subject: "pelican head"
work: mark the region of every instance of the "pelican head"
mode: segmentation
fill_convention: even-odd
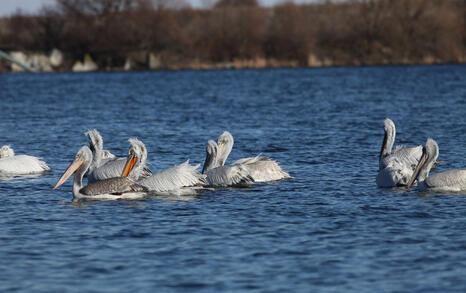
[[[218,148],[218,155],[217,162],[216,166],[223,166],[225,163],[232,149],[234,142],[233,136],[228,131],[224,131],[218,138],[217,142]]]
[[[105,159],[112,159],[117,157],[109,151],[107,150],[103,150],[102,153],[102,158]]]
[[[74,158],[74,159],[67,169],[60,178],[56,185],[53,187],[53,191],[54,190],[64,183],[74,172],[78,171],[80,175],[82,181],[82,176],[84,173],[89,167],[90,163],[92,159],[92,153],[88,146],[84,146],[77,152]]]
[[[216,142],[212,140],[209,140],[206,149],[206,160],[205,160],[203,168],[202,173],[203,174],[211,169],[215,168],[217,166],[215,166],[217,159],[218,148]]]
[[[439,154],[439,150],[438,145],[435,140],[429,138],[426,142],[423,148],[423,153],[420,160],[415,169],[412,176],[407,185],[408,190],[411,187],[416,179],[420,182],[424,181],[429,175],[429,173],[437,159]]]
[[[387,118],[384,121],[384,137],[379,156],[379,160],[383,158],[385,156],[391,153],[391,150],[393,146],[396,133],[396,130],[394,122],[391,119]]]
[[[9,145],[5,145],[0,148],[0,159],[9,157],[13,157],[15,155],[13,150]]]
[[[139,172],[140,170],[139,166],[143,166],[147,159],[147,150],[143,142],[135,138],[131,138],[128,140],[130,143],[130,147],[128,151],[128,156],[122,175],[124,177],[128,176],[132,170],[136,168]],[[137,173],[136,178],[140,176]]]

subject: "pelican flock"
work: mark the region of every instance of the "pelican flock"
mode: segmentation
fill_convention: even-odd
[[[103,139],[99,132],[95,129],[87,131],[86,135],[88,138],[91,152],[92,150],[92,161],[88,171],[88,181],[93,182],[105,179],[121,176],[121,174],[126,162],[126,158],[118,158],[107,150],[103,150]],[[144,165],[141,166],[141,170],[137,172],[133,172],[130,176],[131,179],[138,180],[152,175],[151,170],[146,166],[144,160]]]
[[[91,183],[84,187],[82,182],[84,174],[87,172],[92,163],[92,159],[93,155],[91,150],[87,146],[83,146],[76,154],[73,161],[53,188],[54,190],[64,183],[74,172],[75,174],[73,184],[73,195],[79,199],[114,199],[137,198],[141,196],[140,192],[145,192],[149,190],[145,187],[140,185],[127,177],[116,177],[102,180]]]
[[[193,166],[189,164],[189,160],[188,160],[181,164],[161,171],[155,174],[143,178],[138,181],[137,182],[143,186],[149,191],[172,194],[188,194],[193,188],[206,185],[207,183],[205,176],[197,172],[199,165]],[[122,170],[122,176],[129,176],[134,173],[133,178],[141,178],[140,173],[143,172],[147,157],[147,150],[143,142],[135,138],[131,138],[129,141],[131,146],[128,151],[128,156],[124,167]]]
[[[189,160],[153,174],[147,166],[147,149],[144,143],[136,138],[128,139],[130,146],[126,157],[117,157],[109,151],[103,149],[103,139],[97,129],[86,131],[89,145],[80,148],[69,167],[65,171],[53,188],[54,190],[64,183],[74,174],[73,187],[73,194],[76,198],[93,199],[122,199],[139,198],[148,194],[159,195],[190,195],[204,189],[232,187],[247,187],[259,182],[268,182],[291,178],[290,174],[282,169],[278,163],[270,158],[260,155],[239,159],[229,165],[225,164],[233,148],[234,140],[230,132],[224,131],[218,138],[217,142],[208,139],[205,161],[201,173],[197,172],[200,165],[191,165]],[[417,182],[420,190],[429,190],[449,192],[457,192],[466,191],[466,169],[458,169],[430,175],[436,163],[440,151],[434,139],[428,139],[424,146],[397,146],[392,153],[396,132],[395,124],[388,117],[384,121],[384,136],[379,155],[379,169],[376,179],[377,186],[384,187],[406,186],[408,190]],[[51,170],[45,162],[36,157],[25,155],[16,155],[11,146],[5,145],[0,148],[0,175],[14,176],[19,175],[39,174]],[[88,185],[83,186],[83,178],[87,176]]]
[[[14,176],[21,175],[30,175],[43,173],[51,170],[47,164],[43,161],[36,157],[27,155],[16,155],[11,147],[5,144],[0,150],[0,175]]]
[[[76,154],[72,162],[62,175],[54,187],[54,190],[63,184],[74,174],[73,189],[74,197],[80,199],[123,199],[138,198],[146,194],[161,195],[191,195],[203,190],[219,187],[240,187],[249,186],[254,183],[292,178],[276,162],[267,157],[258,156],[239,160],[230,165],[224,165],[233,147],[233,136],[227,131],[218,137],[218,145],[215,141],[209,140],[206,149],[206,159],[201,173],[197,172],[200,165],[191,165],[188,160],[178,165],[165,169],[153,174],[146,165],[148,154],[145,144],[137,138],[128,139],[130,145],[126,158],[119,158],[110,152],[103,149],[103,138],[97,130],[93,129],[85,133],[88,139],[89,147],[83,146]],[[83,179],[87,174],[88,184],[83,187]]]

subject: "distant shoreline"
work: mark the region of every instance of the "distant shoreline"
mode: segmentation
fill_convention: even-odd
[[[430,58],[425,59],[424,62],[410,62],[406,60],[398,62],[384,62],[364,63],[360,62],[346,63],[335,63],[330,60],[317,60],[312,56],[309,63],[305,65],[300,64],[293,60],[269,60],[265,59],[237,60],[230,62],[221,62],[217,63],[207,62],[202,63],[197,60],[189,61],[185,63],[161,64],[151,67],[150,61],[145,65],[140,63],[136,67],[131,67],[127,64],[123,67],[114,67],[100,68],[92,59],[88,54],[85,59],[76,61],[64,60],[61,52],[55,49],[49,54],[34,52],[25,53],[20,51],[9,52],[11,56],[19,61],[24,63],[30,67],[36,72],[121,72],[169,70],[169,71],[186,70],[219,70],[262,69],[289,68],[314,68],[337,67],[353,67],[376,66],[405,66],[428,65],[458,65],[465,64],[465,62],[444,62]],[[10,63],[4,59],[0,59],[0,72],[4,73],[11,72],[23,72],[27,70],[17,65]],[[66,67],[64,64],[74,65]],[[53,60],[59,58],[60,61]]]
[[[466,8],[463,0],[438,1],[434,0],[412,1],[403,0],[349,1],[302,4],[286,3],[270,7],[260,7],[255,0],[239,1],[226,0],[210,9],[195,9],[187,7],[170,8],[155,6],[149,1],[127,1],[127,6],[102,6],[69,0],[63,0],[42,11],[40,15],[16,15],[0,18],[0,50],[6,51],[15,59],[39,72],[166,70],[191,69],[226,69],[384,65],[447,64],[461,64],[466,62],[466,28],[464,15]],[[0,72],[19,71],[24,70],[0,59]]]

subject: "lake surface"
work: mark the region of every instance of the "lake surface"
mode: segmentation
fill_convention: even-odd
[[[466,167],[466,66],[415,66],[305,69],[64,74],[0,74],[0,145],[10,144],[17,153],[42,157],[55,172],[41,177],[0,180],[0,292],[373,292],[466,292],[466,195],[423,193],[414,190],[377,188],[375,182],[378,166],[378,155],[383,137],[383,120],[389,116],[397,126],[396,145],[423,145],[429,136],[438,142],[440,150],[438,171]],[[158,171],[190,159],[192,164],[203,164],[207,139],[216,139],[226,129],[235,137],[235,144],[228,162],[261,153],[278,161],[295,178],[244,189],[224,189],[207,192],[195,197],[153,197],[142,200],[95,202],[72,202],[72,179],[56,190],[51,190],[80,147],[88,144],[83,132],[96,127],[103,136],[105,148],[120,156],[127,155],[129,137],[138,137],[147,145],[151,170]]]

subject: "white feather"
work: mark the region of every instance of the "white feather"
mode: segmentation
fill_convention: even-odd
[[[236,161],[231,165],[242,165],[246,166],[249,171],[250,175],[254,180],[254,182],[265,182],[291,178],[289,174],[281,168],[277,162],[267,157],[263,157],[259,154],[258,156],[245,158]],[[234,142],[233,136],[228,131],[224,131],[219,137],[217,141],[218,149],[217,162],[217,166],[222,166],[225,162],[232,149]]]
[[[413,170],[419,161],[422,155],[422,147],[420,144],[419,146],[411,147],[397,146],[394,152],[387,156],[382,159],[380,165],[381,169],[388,167],[400,166],[407,167]]]
[[[99,201],[120,200],[132,200],[141,199],[147,196],[147,192],[127,192],[129,193],[118,194],[120,195],[114,194],[104,194],[92,195],[78,194],[74,196],[74,200],[78,199],[79,200],[86,200]]]
[[[383,169],[379,171],[376,178],[376,182],[377,186],[382,187],[388,187],[403,186],[407,184],[413,173],[413,171],[411,168],[407,168],[403,166],[391,166]]]
[[[46,171],[50,171],[50,169],[45,162],[36,157],[25,155],[15,155],[17,156],[7,157],[0,160],[0,173],[4,174],[13,175],[21,175],[34,174],[41,173]]]
[[[122,173],[126,162],[126,158],[115,158],[113,159],[107,159],[103,160],[103,162],[99,167],[95,168],[93,172],[88,175],[88,182],[90,183],[110,178],[120,177]]]
[[[138,183],[146,187],[151,191],[157,192],[161,192],[172,191],[187,187],[205,185],[207,184],[206,180],[204,175],[197,172],[199,165],[194,166],[189,164],[189,159],[187,161],[179,165],[166,169],[146,178],[139,181]]]
[[[247,166],[239,164],[235,165],[230,165],[217,167],[209,170],[205,173],[207,176],[207,180],[210,186],[217,187],[239,186],[244,185],[248,185],[254,183],[254,179],[250,176],[250,172]]]
[[[280,180],[284,179],[291,178],[291,176],[281,168],[277,162],[267,157],[263,157],[259,155],[254,157],[240,159],[234,162],[232,165],[242,164],[247,166],[249,169],[251,177],[253,178],[255,182],[264,182]]]

